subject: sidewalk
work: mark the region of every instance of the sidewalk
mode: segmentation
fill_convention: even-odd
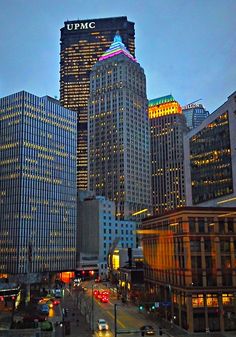
[[[82,315],[79,309],[76,309],[73,299],[69,293],[67,293],[67,294],[64,298],[63,303],[63,307],[68,309],[68,313],[65,316],[65,321],[69,321],[70,323],[70,335],[67,336],[74,337],[92,337],[92,332],[90,328],[89,324],[86,320],[85,316]]]

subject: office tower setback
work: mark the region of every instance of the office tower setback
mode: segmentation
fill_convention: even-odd
[[[206,110],[202,104],[192,103],[182,107],[182,111],[186,119],[187,125],[187,126],[190,130],[197,127],[209,116],[209,112],[207,111]]]
[[[76,166],[77,124],[76,113],[60,106],[58,101],[47,96],[41,98],[26,92],[22,91],[0,99],[0,230],[0,273],[17,274],[40,273],[44,272],[68,270],[74,269],[76,254]]]
[[[153,205],[153,209],[154,213],[160,214],[178,207],[185,205],[184,181],[183,142],[183,133],[187,130],[186,125],[185,117],[183,116],[181,107],[178,102],[170,95],[166,96],[155,99],[149,101],[149,116],[151,127],[151,152]]]
[[[128,51],[123,43],[119,34],[117,34],[109,49],[102,55],[91,71],[90,82],[89,115],[89,166],[90,190],[94,190],[97,195],[102,195],[116,203],[116,216],[123,218],[130,218],[133,213],[139,211],[144,210],[148,211],[151,205],[150,188],[150,146],[149,135],[150,133],[147,109],[146,86],[146,81],[144,72],[136,60]]]
[[[190,131],[185,137],[184,142],[185,164],[185,180],[187,205],[216,206],[236,206],[236,139],[235,135],[236,125],[236,91],[229,96],[227,101],[214,112],[198,127]]]
[[[61,31],[60,78],[60,100],[62,105],[67,108],[77,112],[78,122],[78,135],[77,158],[77,184],[80,189],[86,189],[88,181],[87,168],[87,133],[89,86],[89,78],[92,67],[98,59],[110,45],[117,30],[118,30],[130,52],[134,55],[135,50],[134,41],[134,23],[128,21],[126,17],[109,18],[87,20],[67,21]]]

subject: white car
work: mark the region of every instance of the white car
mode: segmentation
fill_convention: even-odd
[[[109,330],[109,327],[107,323],[104,319],[99,319],[97,322],[97,326],[99,331],[106,330],[106,331]]]

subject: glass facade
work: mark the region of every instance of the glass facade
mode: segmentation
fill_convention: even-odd
[[[76,113],[60,106],[58,101],[46,96],[41,98],[23,91],[0,99],[0,225],[0,272],[13,274],[36,273],[48,271],[58,271],[72,269],[75,265],[76,241],[76,164],[77,126]]]
[[[233,192],[232,168],[229,123],[228,112],[222,113],[222,114],[200,131],[190,138],[190,160],[192,189],[192,196],[193,204],[196,204],[223,196],[227,195]]]
[[[112,18],[65,22],[65,26],[61,29],[60,80],[60,99],[63,106],[77,112],[78,120],[77,174],[77,184],[80,189],[86,189],[88,177],[87,174],[87,127],[88,105],[90,73],[92,67],[105,50],[109,47],[117,30],[119,30],[124,42],[130,51],[134,56],[135,49],[134,44],[134,23],[127,21],[127,17]]]
[[[186,119],[187,125],[187,126],[190,130],[199,126],[209,115],[209,111],[206,111],[202,104],[190,104],[181,108]]]

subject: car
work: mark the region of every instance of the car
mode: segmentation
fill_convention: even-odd
[[[93,291],[93,295],[97,298],[98,293],[99,295],[99,290],[95,289]]]
[[[100,302],[103,303],[108,303],[109,299],[107,296],[103,296],[100,298]]]
[[[155,331],[153,327],[150,325],[146,325],[141,327],[140,328],[140,329],[142,336],[145,335],[155,335]]]
[[[24,322],[36,322],[34,321],[42,322],[47,320],[47,316],[40,314],[28,314],[24,316],[23,319]]]
[[[62,296],[62,290],[58,288],[56,289],[54,289],[54,294],[55,298],[61,298]]]
[[[48,315],[49,313],[49,308],[48,304],[39,304],[39,308],[38,309],[40,313]]]
[[[109,330],[109,327],[105,319],[99,319],[97,322],[97,326],[99,331],[101,331],[105,330],[105,331]]]
[[[54,305],[54,301],[51,299],[47,298],[43,298],[38,302],[41,306],[42,304],[46,304],[50,307],[48,308],[53,308]]]

